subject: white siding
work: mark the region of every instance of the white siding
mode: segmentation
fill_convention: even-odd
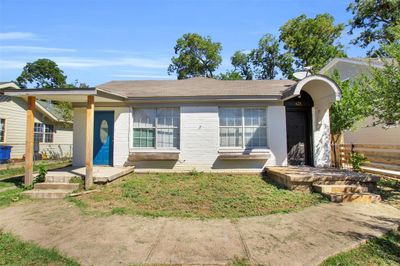
[[[6,96],[0,96],[0,118],[6,119],[6,139],[5,143],[1,143],[1,145],[9,145],[13,146],[11,153],[11,159],[21,159],[25,153],[26,129],[26,111],[27,105],[25,100],[19,98]],[[53,143],[44,143],[40,145],[40,152],[44,152],[49,156],[61,157],[70,155],[72,142],[72,128],[64,128],[62,124],[58,124],[48,120],[46,116],[39,112],[35,112],[35,122],[47,123],[55,125],[54,139]]]
[[[373,120],[370,116],[363,121],[360,121],[354,128],[353,130],[348,130],[343,132],[343,138],[340,139],[346,144],[356,143],[365,144],[377,144],[398,145],[400,142],[400,127],[393,127],[386,129],[379,125],[377,126],[372,126]],[[355,79],[358,75],[363,74],[370,74],[370,66],[352,63],[338,62],[335,66],[328,70],[328,74],[332,74],[336,70],[338,71],[342,80],[351,79]]]
[[[344,143],[348,144],[352,143],[367,144],[372,144],[395,145],[400,145],[400,126],[392,127],[386,129],[381,126],[372,126],[374,120],[370,117],[356,125],[354,130],[348,130],[343,132],[343,139]]]

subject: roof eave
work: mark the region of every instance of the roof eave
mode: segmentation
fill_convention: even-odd
[[[171,103],[171,102],[175,103],[196,102],[211,102],[209,101],[216,102],[249,102],[272,101],[281,101],[281,95],[273,95],[265,96],[255,95],[253,96],[187,96],[165,97],[128,97],[126,102],[133,103]]]

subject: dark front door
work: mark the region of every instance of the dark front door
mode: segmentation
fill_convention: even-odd
[[[286,110],[287,145],[288,159],[288,165],[312,165],[312,138],[311,109],[313,105],[312,99],[306,92],[302,92],[300,96],[285,102]]]
[[[308,123],[307,118],[307,113],[304,111],[286,111],[287,133],[287,140],[288,162],[289,165],[310,165],[309,155],[310,149],[309,150],[308,132],[307,127]]]
[[[94,118],[94,139],[93,146],[94,144],[93,155],[93,163],[96,165],[113,165],[113,150],[114,116],[114,111],[95,111]]]

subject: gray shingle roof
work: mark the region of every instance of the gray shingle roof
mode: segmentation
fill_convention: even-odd
[[[40,105],[50,113],[54,116],[60,121],[62,121],[64,119],[61,113],[53,104],[47,101],[43,100],[37,100],[36,103]]]
[[[208,96],[212,97],[225,96],[264,96],[281,97],[283,92],[297,82],[290,80],[217,80],[211,78],[197,77],[195,78],[180,80],[142,80],[112,81],[96,86],[98,88],[111,93],[115,93],[130,98],[142,98],[165,97],[189,97]]]

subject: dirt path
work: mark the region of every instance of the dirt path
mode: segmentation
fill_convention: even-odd
[[[0,229],[19,235],[22,239],[34,241],[44,247],[55,247],[64,254],[75,258],[84,265],[102,265],[155,264],[226,264],[234,258],[249,258],[251,262],[258,264],[281,265],[316,265],[329,256],[357,245],[369,237],[380,235],[388,230],[397,228],[400,223],[400,210],[384,204],[373,204],[369,205],[359,204],[325,204],[308,208],[299,212],[241,219],[232,221],[226,219],[212,220],[130,217],[126,216],[92,217],[83,215],[72,203],[61,201],[45,201],[15,206],[0,210]]]

